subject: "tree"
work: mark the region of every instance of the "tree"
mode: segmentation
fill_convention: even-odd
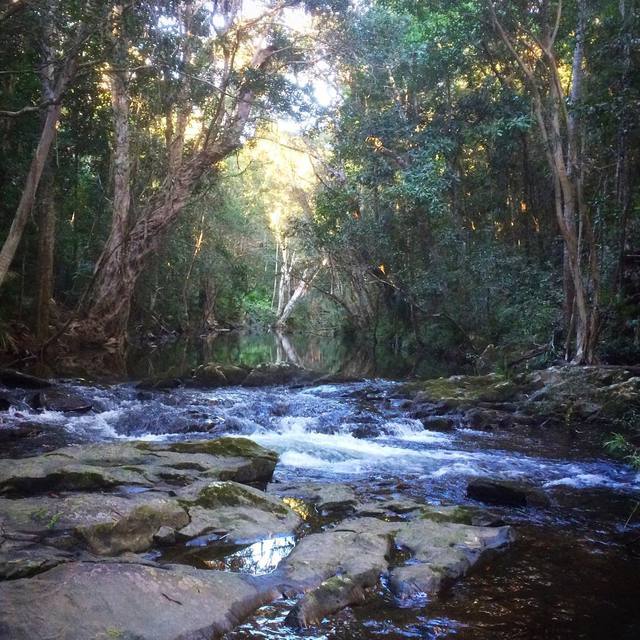
[[[54,25],[58,25],[65,19],[56,2],[49,2],[39,15],[40,47],[43,53],[40,67],[43,87],[41,104],[37,107],[26,107],[18,111],[0,113],[4,117],[15,117],[43,108],[45,114],[38,143],[33,156],[22,193],[12,224],[0,251],[0,287],[4,283],[34,204],[39,183],[54,139],[62,105],[62,98],[76,75],[80,56],[84,46],[91,33],[92,24],[77,20],[73,35],[66,35],[66,39]],[[61,40],[63,44],[62,55],[57,55]],[[91,15],[93,8],[90,3],[87,13]],[[16,3],[21,6],[27,3]]]
[[[584,68],[584,47],[586,12],[585,0],[578,0],[572,67],[571,87],[568,95],[563,85],[556,45],[563,17],[563,1],[558,0],[555,13],[551,11],[550,4],[527,8],[526,15],[539,15],[536,33],[516,20],[510,32],[504,27],[493,2],[489,2],[491,21],[502,41],[516,61],[531,91],[534,113],[544,144],[548,165],[553,177],[556,219],[564,242],[567,277],[565,281],[565,305],[571,312],[567,329],[567,342],[575,330],[575,350],[572,361],[579,364],[595,362],[599,322],[599,270],[597,249],[590,215],[584,192],[584,146],[579,121],[578,110],[582,99]]]

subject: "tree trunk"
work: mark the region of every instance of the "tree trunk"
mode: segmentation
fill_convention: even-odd
[[[36,335],[40,343],[44,343],[49,338],[50,314],[50,307],[53,294],[53,278],[56,216],[53,169],[49,160],[40,189],[41,194],[38,236],[38,269],[37,290]]]
[[[578,1],[578,19],[572,67],[572,83],[568,108],[553,48],[563,6],[559,2],[554,26],[543,25],[543,39],[540,43],[541,58],[533,63],[526,61],[517,51],[517,40],[505,31],[497,17],[493,1],[488,3],[494,28],[517,62],[531,89],[534,112],[543,141],[549,166],[553,179],[556,218],[564,243],[563,266],[565,300],[564,307],[568,333],[575,326],[575,350],[572,361],[577,364],[594,363],[599,319],[598,307],[599,273],[596,250],[590,219],[583,197],[582,156],[583,152],[576,108],[582,97],[586,13],[585,0]],[[539,68],[544,68],[549,75],[540,76]]]
[[[122,242],[109,242],[105,248],[98,263],[92,294],[73,327],[71,332],[82,341],[111,347],[122,348],[126,341],[127,326],[132,299],[136,283],[146,264],[148,257],[159,249],[167,231],[180,215],[189,201],[194,189],[203,175],[221,161],[242,146],[244,128],[251,114],[255,97],[253,89],[247,87],[238,94],[232,112],[227,114],[224,132],[216,130],[222,116],[218,113],[209,125],[207,136],[202,136],[200,149],[193,152],[191,156],[178,162],[173,155],[168,173],[158,193],[142,206],[136,220],[124,234]],[[255,55],[251,65],[252,70],[261,70],[273,52],[271,47],[260,51]]]
[[[60,104],[55,104],[48,107],[47,113],[38,144],[27,176],[26,181],[16,213],[8,234],[0,251],[0,287],[4,283],[11,264],[14,258],[35,201],[36,194],[43,170],[50,148],[55,136],[56,126],[60,112]]]
[[[73,44],[70,48],[57,74],[54,45],[55,37],[53,22],[54,3],[50,3],[48,9],[44,12],[42,46],[44,53],[40,72],[42,77],[43,101],[48,104],[38,144],[33,157],[17,209],[8,234],[0,251],[0,288],[4,282],[20,242],[34,204],[42,173],[54,139],[61,109],[61,99],[76,73],[78,57],[82,46],[88,35],[86,25],[81,24]]]
[[[298,304],[308,292],[312,282],[319,272],[321,267],[309,267],[303,271],[301,279],[282,312],[278,317],[274,325],[275,328],[281,330],[285,328],[287,322]]]

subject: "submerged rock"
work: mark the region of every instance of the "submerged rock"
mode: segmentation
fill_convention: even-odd
[[[508,480],[478,478],[470,480],[467,487],[467,497],[485,503],[498,505],[519,507],[536,506],[544,506],[548,504],[548,500],[544,492],[524,484]]]

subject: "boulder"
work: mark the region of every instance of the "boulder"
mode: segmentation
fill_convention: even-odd
[[[226,544],[246,544],[273,537],[292,534],[301,523],[301,519],[280,500],[256,489],[233,482],[212,482],[203,487],[192,502],[182,499],[183,504],[187,505],[190,522],[179,531],[179,535],[190,538],[194,538],[214,533],[224,538]]]
[[[304,503],[312,505],[320,512],[328,515],[334,513],[346,514],[354,512],[357,500],[354,489],[348,485],[339,483],[304,482],[292,484],[270,484],[267,488],[267,492],[279,496],[287,504],[292,506],[296,510],[303,513],[309,510]]]
[[[22,533],[38,534],[39,539],[52,546],[69,547],[72,542],[65,534],[86,546],[92,553],[100,555],[115,555],[125,551],[139,552],[147,550],[152,544],[154,535],[162,525],[177,528],[183,527],[190,521],[187,513],[176,500],[155,492],[146,492],[127,496],[100,494],[75,494],[58,498],[48,497],[25,498],[18,500],[0,499],[0,515],[4,529]]]
[[[541,491],[524,484],[508,480],[477,478],[469,481],[467,487],[467,497],[485,503],[506,506],[522,507],[533,506],[544,506],[549,503],[546,495]]]
[[[268,386],[298,384],[310,382],[317,378],[317,374],[313,373],[295,365],[287,363],[263,363],[254,368],[248,375],[242,384],[249,387]]]
[[[476,563],[484,551],[504,546],[512,540],[512,534],[509,527],[477,527],[449,522],[436,522],[432,520],[423,519],[404,524],[397,532],[395,538],[396,545],[409,551],[412,557],[409,563],[391,570],[389,582],[389,587],[396,597],[402,600],[415,597],[422,594],[431,595],[437,593],[445,584],[462,576]]]
[[[387,556],[391,548],[390,525],[379,519],[358,519],[358,527],[353,529],[345,524],[324,533],[312,534],[305,537],[282,563],[279,570],[286,584],[290,584],[292,589],[306,592],[286,617],[287,624],[294,627],[304,627],[317,623],[325,617],[346,606],[363,601],[365,590],[376,585],[381,575],[387,568]]]
[[[81,413],[90,411],[92,408],[92,403],[84,398],[60,389],[49,389],[40,392],[35,396],[32,402],[34,408],[67,413]]]
[[[146,443],[124,442],[68,446],[43,455],[18,460],[0,459],[0,495],[30,495],[57,490],[88,491],[111,489],[120,485],[166,488],[188,485],[198,480],[209,479],[234,480],[240,482],[268,482],[271,478],[277,462],[277,455],[244,438],[220,438],[210,440],[173,443]]]

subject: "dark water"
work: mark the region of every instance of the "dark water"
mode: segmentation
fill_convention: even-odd
[[[432,355],[419,354],[398,342],[361,343],[336,336],[297,333],[288,335],[272,333],[227,332],[206,338],[181,338],[175,341],[153,344],[133,345],[128,351],[125,366],[127,375],[134,379],[170,371],[177,375],[185,373],[203,363],[214,362],[252,367],[263,362],[289,362],[308,369],[333,372],[340,371],[346,375],[391,378],[398,379],[411,375],[430,377],[464,372],[464,363],[462,358],[441,357],[437,358]]]
[[[227,638],[233,640],[250,638],[399,640],[403,638],[517,639],[638,639],[640,635],[640,509],[634,511],[640,498],[640,474],[603,456],[598,440],[546,429],[522,432],[472,431],[461,424],[449,434],[425,430],[421,422],[408,417],[396,382],[371,377],[363,382],[302,388],[269,387],[257,389],[235,388],[200,390],[178,388],[163,392],[140,391],[131,383],[94,385],[68,380],[62,386],[91,399],[97,409],[92,413],[73,417],[52,411],[38,412],[24,407],[1,414],[3,423],[36,423],[58,436],[55,442],[130,439],[154,440],[211,437],[226,434],[246,436],[281,454],[274,480],[285,482],[313,480],[351,484],[363,500],[405,496],[432,504],[470,504],[465,494],[468,478],[482,476],[523,480],[546,493],[550,504],[543,508],[493,509],[497,516],[514,527],[518,540],[509,548],[495,553],[437,599],[412,608],[398,608],[383,586],[368,604],[344,611],[318,627],[296,633],[282,623],[293,602],[283,600],[263,608]],[[274,540],[264,544],[224,549],[193,545],[176,552],[168,559],[218,569],[269,572],[290,549],[293,540]],[[239,344],[230,339],[205,354],[185,356],[188,366],[205,359],[253,364],[259,360],[274,359],[289,349],[264,339]],[[311,340],[307,350],[296,344],[299,363],[315,368],[345,369],[344,355],[333,345]],[[156,370],[164,366],[158,352],[155,364]],[[352,367],[362,367],[352,355]],[[15,455],[30,453],[24,448]]]

